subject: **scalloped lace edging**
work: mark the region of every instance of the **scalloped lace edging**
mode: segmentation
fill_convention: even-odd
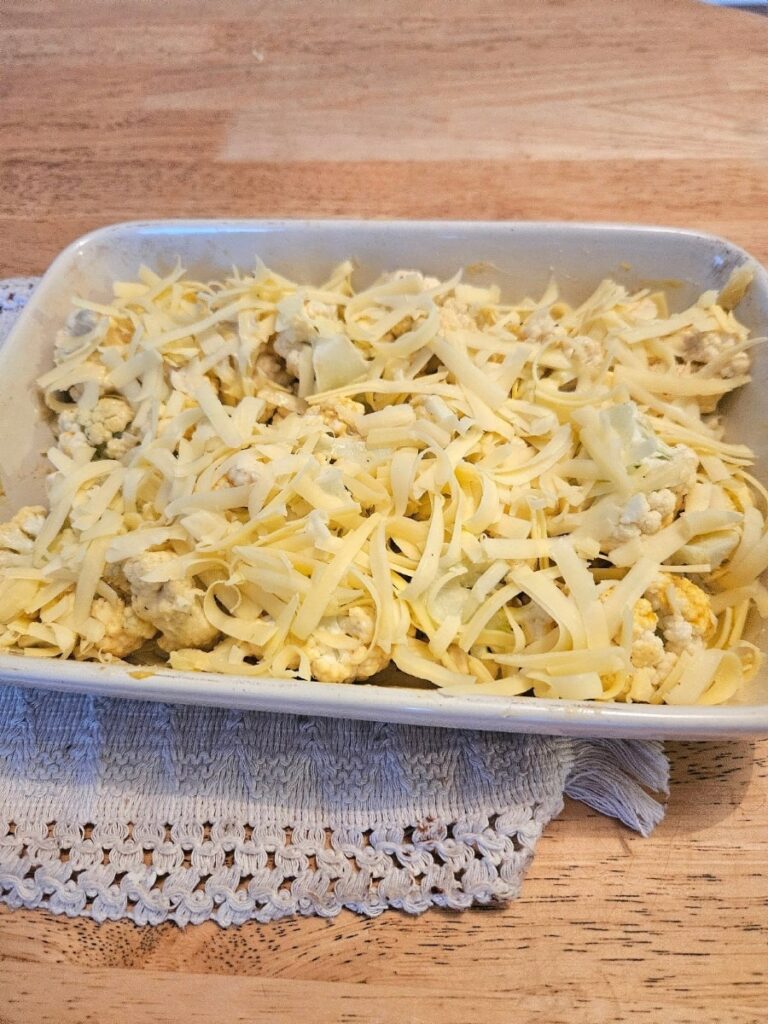
[[[18,314],[25,304],[39,281],[38,277],[24,277],[20,278],[10,278],[0,280],[0,313]]]
[[[0,899],[10,907],[43,908],[60,915],[89,917],[97,921],[128,918],[137,924],[158,924],[168,920],[182,926],[212,920],[225,927],[251,921],[269,922],[291,915],[334,917],[344,908],[373,917],[392,907],[417,915],[434,906],[460,910],[470,906],[508,900],[516,896],[542,829],[563,804],[555,799],[548,804],[514,808],[494,817],[453,822],[423,821],[407,829],[394,827],[368,831],[353,829],[283,828],[224,823],[103,823],[96,825],[33,822],[14,824],[0,841]]]
[[[27,302],[40,278],[11,278],[9,279],[0,279],[0,345],[1,345],[19,314]]]

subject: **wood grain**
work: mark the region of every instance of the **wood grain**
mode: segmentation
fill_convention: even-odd
[[[62,246],[90,228],[115,220],[161,216],[262,215],[592,219],[666,223],[716,231],[768,259],[768,92],[765,88],[768,20],[679,0],[638,6],[629,0],[550,2],[352,2],[282,0],[274,4],[202,0],[9,2],[0,17],[0,274],[39,273]],[[757,1024],[765,1019],[768,918],[768,741],[753,743],[671,745],[674,778],[667,818],[648,841],[572,803],[544,836],[520,900],[502,909],[356,920],[351,914],[222,931],[215,926],[146,928],[55,919],[46,913],[0,911],[0,1024],[146,1023],[151,1021],[376,1022],[629,1022]]]
[[[8,2],[0,22],[2,62],[0,141],[0,273],[37,273],[74,236],[109,221],[160,216],[287,215],[627,219],[716,229],[762,252],[768,251],[768,226],[757,214],[768,190],[768,90],[764,89],[768,20],[675,0],[638,9],[630,0],[541,0],[534,4],[504,0],[429,0],[417,6],[400,0],[246,2],[194,0],[66,2]]]

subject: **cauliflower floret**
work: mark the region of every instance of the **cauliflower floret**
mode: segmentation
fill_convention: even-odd
[[[626,403],[600,415],[615,429],[620,438],[625,466],[637,481],[645,481],[645,487],[662,490],[669,489],[675,496],[675,507],[683,495],[688,491],[695,480],[699,462],[697,454],[688,446],[681,444],[672,447],[666,444],[653,432],[648,423],[638,416],[633,403]],[[659,492],[654,498],[660,512],[667,508],[671,513],[669,494]]]
[[[699,463],[698,457],[692,449],[685,445],[680,444],[670,448],[662,448],[658,451],[644,457],[637,464],[638,470],[642,474],[668,467],[669,476],[674,478],[676,490],[680,493],[685,493],[695,479]]]
[[[633,638],[631,650],[631,662],[634,668],[654,667],[660,662],[665,653],[663,641],[652,631],[640,631],[638,636]]]
[[[63,411],[58,418],[57,439],[58,446],[61,451],[76,462],[86,462],[91,460],[94,450],[89,444],[76,418],[76,409]]]
[[[70,522],[74,529],[80,531],[86,529],[91,525],[90,521],[91,513],[90,504],[92,500],[98,495],[100,488],[98,484],[92,484],[78,490],[73,497],[70,515]]]
[[[693,482],[698,466],[698,457],[693,450],[684,445],[669,446],[656,435],[649,420],[638,409],[634,402],[625,402],[603,410],[600,414],[601,425],[614,435],[620,446],[624,464],[627,470],[642,478],[654,471],[657,475],[663,471],[665,478],[664,482],[677,489],[684,490]]]
[[[334,435],[338,437],[346,436],[350,433],[357,434],[356,422],[358,418],[365,413],[365,406],[361,403],[345,397],[338,397],[327,402],[314,406],[314,410],[320,417],[325,425],[330,428]]]
[[[647,701],[676,665],[681,654],[700,649],[713,624],[707,616],[711,614],[706,594],[685,578],[675,578],[668,574],[660,574],[659,578],[633,608],[633,621],[631,661],[634,670],[630,699]]]
[[[236,455],[231,462],[226,474],[226,478],[232,486],[242,486],[254,484],[263,475],[264,467],[255,454],[250,451],[242,451]]]
[[[333,335],[343,330],[343,326],[338,318],[337,306],[306,298],[300,291],[282,300],[278,305],[275,324],[276,334],[273,343],[274,351],[284,359],[286,369],[297,379],[300,374],[300,365],[303,350],[319,337]]]
[[[46,518],[46,510],[41,506],[25,506],[20,509],[10,521],[0,525],[0,568],[16,563],[19,555],[26,555],[31,554],[35,538],[39,535]]]
[[[109,439],[104,448],[104,453],[108,459],[120,460],[137,445],[139,440],[137,436],[129,432],[124,432],[119,436],[115,436]]]
[[[190,580],[173,580],[162,583],[147,582],[142,578],[149,570],[175,557],[170,551],[150,551],[137,557],[126,560],[123,565],[123,570],[131,591],[133,609],[140,618],[150,623],[162,633],[158,643],[164,651],[171,651],[181,648],[208,648],[219,636],[218,630],[209,623],[203,612],[202,593]]]
[[[649,702],[657,689],[665,680],[677,663],[679,655],[672,652],[664,652],[654,663],[641,666],[635,664],[634,649],[632,660],[634,668],[629,696],[632,701]]]
[[[647,497],[648,502],[651,512],[657,513],[661,518],[661,526],[668,525],[672,520],[677,507],[678,499],[675,493],[666,487],[649,493]]]
[[[710,636],[715,626],[715,619],[708,595],[699,587],[686,577],[661,572],[645,594],[654,610],[662,615],[679,614],[692,624],[699,635]]]
[[[195,391],[201,387],[209,379],[200,370],[196,365],[184,365],[170,371],[169,378],[173,390],[191,398],[194,398]]]
[[[633,303],[631,309],[632,317],[634,321],[645,322],[654,320],[658,318],[660,314],[659,308],[654,300],[650,297],[646,297]]]
[[[420,271],[411,269],[403,268],[383,276],[381,282],[415,279],[420,291],[424,291],[439,287],[441,283],[437,277],[422,274]]]
[[[633,610],[633,627],[631,657],[632,665],[636,668],[646,668],[656,666],[661,660],[665,653],[662,639],[655,632],[658,622],[658,618],[648,600],[640,597]]]
[[[108,396],[99,399],[93,409],[81,409],[75,406],[62,412],[59,417],[59,447],[67,454],[74,458],[89,448],[103,447],[105,454],[111,458],[118,458],[132,448],[139,440],[132,434],[123,434],[133,418],[133,409],[122,397]]]
[[[522,326],[520,332],[521,338],[532,341],[547,341],[551,339],[565,339],[567,334],[564,328],[554,320],[546,307],[532,311]]]
[[[385,668],[390,658],[379,646],[371,646],[375,627],[374,613],[371,608],[353,607],[344,615],[323,618],[317,629],[304,645],[304,649],[309,659],[312,677],[318,681],[344,683],[368,678]]]
[[[274,351],[285,360],[286,371],[300,381],[302,393],[312,390],[318,392],[332,390],[364,375],[370,364],[346,333],[345,326],[339,318],[337,305],[307,299],[303,289],[277,303],[276,334],[272,342]],[[310,381],[314,374],[314,386]]]
[[[654,693],[654,669],[651,667],[638,667],[633,672],[628,696],[630,701],[646,703],[650,701]]]
[[[78,421],[82,427],[88,442],[92,445],[97,446],[105,444],[115,435],[124,431],[133,418],[133,412],[130,406],[124,399],[117,397],[106,397],[100,399],[92,410],[79,412]]]
[[[624,543],[642,535],[655,534],[672,520],[677,504],[676,494],[668,489],[663,489],[647,494],[639,493],[632,496],[621,511],[617,527],[611,540],[619,544]]]
[[[283,358],[285,367],[289,374],[291,379],[297,379],[300,375],[300,368],[303,351],[309,346],[309,341],[295,336],[293,332],[288,331],[277,335],[274,341],[274,351]]]
[[[732,335],[713,332],[702,333],[691,330],[682,337],[682,357],[687,362],[705,365],[717,359],[729,356],[729,351],[735,349],[740,342],[739,338]],[[750,357],[747,351],[733,352],[718,372],[720,376],[727,379],[748,373],[750,365]]]
[[[477,330],[477,324],[466,305],[448,297],[442,305],[439,312],[440,323],[442,331],[471,330]]]
[[[157,632],[154,626],[137,615],[133,609],[120,601],[112,603],[102,598],[96,598],[92,604],[91,615],[104,626],[104,635],[98,642],[91,644],[81,640],[80,645],[81,653],[87,653],[86,649],[93,647],[103,656],[122,658],[138,649],[148,640],[152,639]]]
[[[665,616],[663,628],[664,642],[671,651],[678,653],[700,646],[700,638],[696,633],[692,624],[679,615]]]
[[[635,605],[633,609],[633,637],[648,631],[654,632],[658,623],[658,617],[654,611],[650,602],[645,598],[640,598]]]
[[[566,337],[563,341],[561,347],[563,352],[568,359],[572,360],[576,367],[586,369],[600,367],[605,354],[602,343],[598,340],[589,336]]]
[[[654,667],[653,682],[654,686],[660,685],[671,672],[677,663],[679,657],[678,653],[671,651],[665,651],[664,655]]]
[[[665,650],[678,654],[685,650],[692,650],[702,646],[716,629],[716,620],[707,594],[686,577],[661,572],[645,594],[654,611],[658,614]]]

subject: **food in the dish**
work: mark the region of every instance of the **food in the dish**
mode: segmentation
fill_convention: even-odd
[[[209,284],[188,279],[180,267],[163,277],[144,267],[135,281],[115,283],[112,300],[74,299],[75,310],[55,340],[54,367],[38,381],[57,423],[45,507],[25,507],[0,529],[0,648],[33,657],[163,662],[176,669],[348,682],[368,680],[390,665],[443,688],[483,693],[679,704],[725,702],[756,672],[761,653],[743,637],[748,616],[768,613],[768,594],[758,578],[768,565],[765,490],[750,474],[751,450],[724,438],[719,400],[748,381],[752,339],[732,311],[750,281],[743,268],[720,294],[706,291],[690,309],[670,314],[662,292],[635,292],[607,279],[579,306],[562,300],[554,281],[539,298],[503,302],[499,290],[398,269],[357,292],[351,263],[344,263],[320,286],[298,284],[263,266]]]

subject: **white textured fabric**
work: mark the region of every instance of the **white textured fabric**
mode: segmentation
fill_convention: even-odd
[[[100,920],[128,918],[140,924],[269,921],[293,914],[332,916],[345,907],[372,917],[393,906],[416,914],[434,905],[457,908],[515,897],[542,828],[561,809],[564,793],[580,799],[646,835],[661,818],[662,807],[645,789],[666,793],[668,766],[660,743],[630,741],[596,741],[435,729],[168,705],[23,690],[0,682],[0,900],[13,907],[44,907],[54,912]],[[0,282],[0,337],[30,291],[29,281]]]
[[[0,280],[0,345],[3,342],[12,325],[31,294],[37,282],[37,278],[12,278]]]

